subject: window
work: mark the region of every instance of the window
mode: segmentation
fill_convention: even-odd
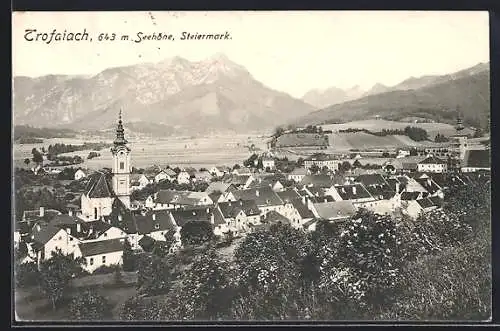
[[[104,237],[107,237],[108,234],[106,233],[104,233]]]
[[[89,263],[91,265],[93,265],[94,261],[94,259],[92,258],[90,258]]]
[[[69,240],[72,241],[73,241],[73,237],[69,237]]]
[[[102,256],[102,264],[105,264],[106,262],[106,256]]]
[[[124,168],[124,162],[120,162],[120,169],[123,170]]]

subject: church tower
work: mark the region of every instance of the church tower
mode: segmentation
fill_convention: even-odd
[[[112,181],[113,190],[115,194],[124,204],[128,208],[130,208],[130,174],[131,168],[130,159],[131,161],[130,154],[131,150],[127,145],[128,141],[124,138],[124,130],[122,122],[122,113],[120,109],[118,123],[116,131],[116,137],[114,141],[114,145],[111,149],[113,162],[112,167],[113,178]]]

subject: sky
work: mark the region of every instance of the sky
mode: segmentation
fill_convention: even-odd
[[[192,61],[199,61],[221,52],[233,61],[246,67],[253,77],[272,88],[286,92],[295,97],[300,97],[309,90],[315,88],[324,89],[330,87],[348,88],[357,85],[366,90],[376,83],[392,86],[407,78],[433,74],[451,73],[489,60],[489,21],[487,12],[406,12],[331,11],[242,12],[13,12],[13,74],[34,77],[51,74],[94,75],[107,68],[146,62],[158,62],[176,55]],[[50,33],[55,29],[59,32],[81,32],[86,29],[93,41],[54,41],[50,43],[24,40],[26,29],[37,29],[36,33]],[[181,33],[225,33],[230,32],[231,40],[180,40]],[[146,34],[162,32],[174,35],[175,40],[133,42],[138,32]],[[100,33],[117,34],[114,41],[97,41]],[[131,37],[127,42],[119,40],[125,33]]]

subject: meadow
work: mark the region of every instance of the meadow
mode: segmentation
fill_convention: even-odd
[[[260,136],[237,135],[233,136],[189,137],[178,137],[143,139],[130,139],[129,144],[132,150],[132,166],[142,168],[154,165],[180,167],[189,166],[197,168],[203,167],[208,168],[214,165],[223,165],[232,166],[236,163],[240,164],[252,154],[247,146],[255,145],[255,147],[265,150],[266,146],[266,138]],[[46,139],[42,144],[14,144],[13,153],[15,166],[23,166],[23,160],[31,155],[32,148],[40,149],[54,143],[75,144],[83,144],[83,142],[98,142],[103,139],[61,139]],[[86,161],[79,166],[91,169],[98,169],[111,166],[111,151],[103,149],[99,152],[101,156],[88,160],[86,158],[90,150],[61,154],[66,156],[81,155]]]

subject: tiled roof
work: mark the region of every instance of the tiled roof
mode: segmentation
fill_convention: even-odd
[[[300,199],[301,197],[297,192],[295,189],[288,189],[277,193],[281,200],[285,202],[291,202],[297,199]]]
[[[123,244],[120,239],[109,239],[111,240],[106,240],[90,242],[84,242],[79,244],[80,250],[83,257],[87,257],[92,256],[116,252],[123,251]]]
[[[54,217],[61,214],[61,212],[53,209],[48,209],[44,210],[44,217],[39,217],[40,213],[39,209],[37,210],[28,210],[24,211],[23,216],[27,221],[31,221],[32,222],[36,221],[41,220],[48,222]]]
[[[216,191],[220,191],[222,193],[226,192],[232,185],[231,183],[227,183],[218,181],[214,182],[212,182],[210,183],[205,191],[208,194],[210,194]]]
[[[436,201],[432,200],[429,198],[423,198],[415,201],[424,209],[436,206],[440,206],[437,204],[436,205]]]
[[[307,174],[307,170],[304,168],[295,168],[293,171],[288,174],[289,175],[305,175]]]
[[[446,164],[446,162],[434,156],[430,156],[420,162],[418,163],[421,164]]]
[[[89,176],[89,181],[86,186],[85,190],[85,194],[90,198],[100,198],[113,197],[114,195],[112,188],[105,174],[99,172],[93,174]]]
[[[490,168],[491,166],[490,155],[490,151],[488,150],[469,150],[466,152],[465,159],[465,167],[480,168]]]
[[[222,179],[225,183],[229,183],[234,185],[237,186],[246,184],[251,175],[241,175],[227,174],[227,175],[222,178]]]
[[[41,222],[36,224],[33,228],[33,233],[32,231],[34,241],[42,245],[44,245],[54,237],[61,229],[50,224],[49,224]],[[39,228],[41,230],[38,230],[38,226]]]
[[[192,205],[200,203],[201,201],[205,203],[213,203],[207,193],[203,192],[182,191],[168,190],[160,190],[157,194],[155,201],[155,203],[166,204]]]
[[[342,218],[347,218],[352,216],[356,213],[356,209],[353,204],[349,201],[334,201],[336,202],[317,203],[313,204],[314,207],[318,214],[320,218],[325,219],[332,220]]]
[[[53,217],[50,221],[51,224],[55,226],[74,225],[78,223],[81,223],[79,219],[76,217],[65,214],[61,214]]]
[[[361,183],[366,187],[368,186],[375,185],[383,185],[387,184],[387,183],[383,176],[382,176],[378,174],[365,174],[358,176],[355,180],[356,182]]]
[[[211,222],[212,208],[207,212],[206,208],[203,209],[178,210],[171,211],[171,214],[177,226],[181,227],[189,221],[206,221]]]
[[[428,179],[423,178],[421,179],[415,179],[417,182],[431,194],[433,194],[442,188],[440,187],[430,178]]]
[[[310,218],[314,218],[314,215],[310,209],[304,204],[299,200],[295,200],[291,202],[294,207],[298,212],[302,219]]]
[[[401,200],[407,201],[410,200],[416,200],[420,194],[420,192],[403,192],[401,195]]]
[[[332,201],[334,201],[333,197],[328,195],[323,195],[325,196],[317,197],[308,197],[307,199],[313,203],[334,202]]]
[[[224,218],[235,218],[242,210],[246,216],[250,216],[259,215],[260,211],[255,201],[256,200],[240,200],[238,201],[232,201],[220,203],[219,202],[218,206]]]
[[[254,200],[258,206],[275,205],[279,205],[284,203],[277,194],[269,187],[262,187],[260,188],[254,188],[242,190],[237,190],[233,192],[234,197],[238,200]]]
[[[326,175],[307,175],[301,180],[300,184],[303,185],[307,186],[311,185],[314,186],[327,188],[332,186],[335,182],[334,181],[330,176]]]
[[[149,211],[144,215],[140,214],[135,216],[136,220],[137,228],[139,234],[148,234],[152,232],[158,231],[162,231],[175,230],[175,226],[172,221],[168,210],[158,210],[154,211]]]
[[[362,199],[366,198],[370,198],[372,197],[362,184],[350,184],[348,185],[343,185],[335,186],[337,192],[341,197],[344,200]],[[354,188],[355,186],[355,194],[353,188]]]

